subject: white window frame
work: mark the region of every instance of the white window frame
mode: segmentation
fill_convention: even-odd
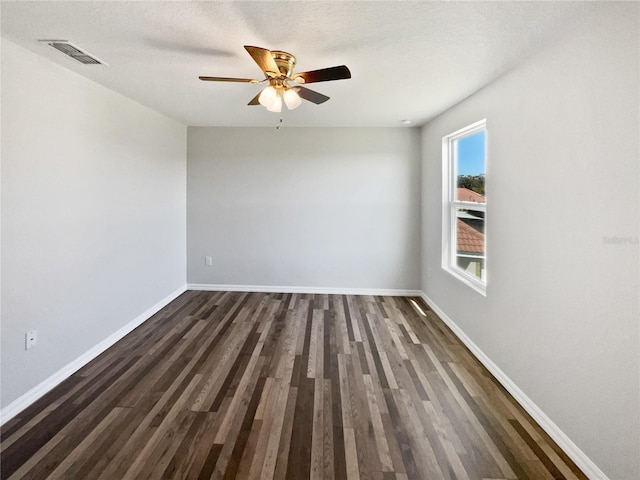
[[[487,161],[487,149],[488,138],[485,118],[470,125],[445,136],[442,140],[443,198],[442,221],[442,268],[462,282],[486,297],[487,277],[487,247],[486,198],[484,204],[456,200],[457,176],[458,178],[455,146],[457,141],[480,132],[485,131],[485,162]],[[461,208],[485,212],[485,274],[482,280],[460,268],[457,263],[456,214],[457,208]],[[487,168],[485,163],[485,177]]]

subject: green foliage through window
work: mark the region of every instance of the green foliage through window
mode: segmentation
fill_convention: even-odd
[[[466,188],[475,192],[481,195],[485,196],[485,175],[459,175],[457,181],[457,188]]]

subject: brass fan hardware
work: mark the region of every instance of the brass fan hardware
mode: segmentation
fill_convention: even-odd
[[[286,52],[280,51],[271,51],[271,55],[273,56],[275,62],[278,67],[280,74],[286,77],[290,77],[292,73],[296,63],[296,58],[291,54]]]
[[[296,64],[296,57],[288,52],[265,49],[261,47],[244,46],[247,51],[260,68],[265,76],[263,80],[243,78],[200,76],[199,79],[205,81],[237,82],[244,83],[260,83],[268,81],[269,85],[251,100],[247,105],[256,105],[260,104],[266,107],[269,111],[280,112],[284,103],[291,110],[299,106],[302,99],[318,104],[326,102],[329,97],[302,86],[301,84],[313,83],[351,78],[351,74],[348,68],[344,65],[294,74],[293,71]]]

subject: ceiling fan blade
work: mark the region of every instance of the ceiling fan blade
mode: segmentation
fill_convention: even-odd
[[[344,79],[348,79],[351,78],[351,74],[349,70],[344,64],[340,66],[337,66],[323,69],[299,73],[292,75],[292,80],[297,81],[298,77],[305,81],[301,83],[312,83]]]
[[[251,46],[243,46],[266,75],[270,72],[276,75],[278,75],[280,71],[272,55],[270,50],[259,47]]]
[[[259,105],[259,97],[262,92],[260,92],[247,104],[251,106],[258,105]]]
[[[257,83],[259,83],[259,81],[255,79],[240,78],[226,77],[217,77],[203,76],[199,76],[199,79],[203,81],[211,81],[234,82]]]
[[[298,94],[301,98],[316,104],[321,104],[325,102],[331,98],[327,96],[307,88],[303,87],[294,87],[294,89]]]

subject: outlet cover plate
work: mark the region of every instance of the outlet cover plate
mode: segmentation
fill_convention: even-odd
[[[37,343],[38,331],[36,330],[29,330],[25,335],[25,349],[28,350],[34,347]]]

